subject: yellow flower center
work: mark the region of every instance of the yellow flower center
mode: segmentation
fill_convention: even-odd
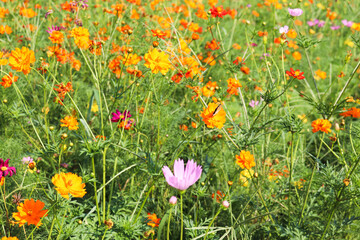
[[[31,216],[33,212],[32,210],[28,210],[27,213],[27,214]]]
[[[6,171],[8,168],[4,166],[2,168],[1,166],[1,171]]]

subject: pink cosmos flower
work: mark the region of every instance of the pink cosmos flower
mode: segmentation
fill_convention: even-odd
[[[353,22],[352,21],[348,21],[345,19],[341,21],[343,25],[347,27],[351,27],[353,24]]]
[[[0,179],[5,176],[10,175],[10,177],[15,173],[16,175],[16,168],[14,167],[9,167],[9,163],[8,165],[9,159],[5,160],[7,161],[2,161],[4,160],[0,158]]]
[[[224,200],[222,203],[222,205],[223,207],[228,208],[230,205],[228,201]]]
[[[166,180],[169,185],[181,191],[185,190],[195,183],[195,182],[199,180],[202,172],[202,166],[198,165],[197,164],[194,160],[189,160],[186,165],[186,167],[184,170],[184,161],[180,159],[174,161],[174,175],[171,171],[168,166],[164,166],[162,169]]]
[[[294,16],[298,16],[302,15],[303,11],[302,9],[298,8],[294,9],[288,8],[288,11],[290,15],[296,17]]]
[[[176,205],[177,201],[177,198],[174,196],[172,196],[169,201],[170,204],[172,205]]]
[[[21,160],[23,164],[28,164],[33,162],[33,159],[29,156],[30,157],[25,157]]]
[[[279,31],[281,34],[285,33],[286,34],[288,32],[289,28],[286,24],[284,27],[280,27]]]

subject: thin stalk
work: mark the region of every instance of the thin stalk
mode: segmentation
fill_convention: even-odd
[[[343,94],[346,89],[350,83],[354,76],[360,65],[360,60],[352,72],[349,78],[345,84],[339,95],[333,105],[332,110],[329,117],[332,115],[334,110],[336,106]]]
[[[345,184],[344,184],[336,198],[336,202],[330,215],[329,215],[327,223],[323,233],[320,240],[324,239],[326,233],[328,228],[329,228],[330,223],[336,209],[341,200],[341,197],[346,186]],[[351,170],[347,177],[349,179],[358,166],[360,162],[360,156],[357,160],[357,161],[354,166]]]
[[[97,212],[99,224],[100,227],[101,222],[100,213],[98,201],[97,195],[96,178],[95,163],[94,156],[92,156],[92,163],[93,173],[94,185],[95,199]]]
[[[207,239],[208,232],[211,226],[217,217],[220,213],[221,211],[221,206],[217,212],[208,226],[208,227],[205,234],[204,239],[205,240]]]
[[[134,221],[134,225],[137,221],[137,219],[138,219],[145,204],[149,196],[153,189],[153,187],[151,187],[146,196],[142,204],[136,217]]]
[[[11,233],[10,230],[10,223],[9,219],[7,205],[6,206],[5,190],[5,183],[6,178],[4,176],[4,180],[3,187],[4,185],[4,189],[3,191],[1,187],[0,186],[1,193],[3,197],[5,210],[6,214],[8,228],[9,232],[9,237]],[[5,234],[7,235],[6,228],[5,230]]]
[[[103,187],[104,185],[103,194],[103,223],[106,219],[106,185],[105,187],[106,181],[106,154],[108,147],[105,147],[104,151],[103,152]]]
[[[291,187],[292,182],[292,178],[293,164],[293,147],[294,143],[293,141],[294,137],[294,133],[292,131],[291,136],[291,141],[290,158],[290,162],[289,171],[290,169],[289,178],[289,184],[288,199],[289,205],[288,209],[289,217],[289,222],[290,224],[291,210],[291,191],[292,185]]]
[[[170,224],[172,215],[173,205],[171,205],[171,209],[170,210],[168,223],[167,230],[167,240],[170,240]]]
[[[311,187],[312,182],[316,167],[316,162],[315,162],[313,167],[311,176],[309,184],[307,190],[304,202],[301,213],[300,218],[298,224],[299,225],[300,225],[306,205],[309,194]],[[318,159],[318,157],[319,157],[322,145],[325,134],[324,132],[321,139],[321,141],[316,158]]]
[[[181,210],[181,232],[180,239],[182,240],[183,238],[183,195],[182,197],[183,193],[180,193]]]

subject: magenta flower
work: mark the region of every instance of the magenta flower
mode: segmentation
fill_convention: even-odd
[[[14,174],[16,174],[16,168],[14,167],[9,167],[9,163],[8,165],[9,159],[5,160],[7,161],[2,161],[4,160],[0,158],[0,179],[5,176],[10,175],[10,177]]]
[[[117,108],[116,112],[112,113],[113,117],[111,120],[113,122],[119,122],[122,117],[122,114]]]
[[[121,120],[126,120],[126,119],[131,117],[131,115],[129,111],[127,110],[124,111],[124,113],[121,113],[117,108],[116,112],[112,113],[113,117],[111,120],[113,122],[119,122]]]
[[[53,26],[50,28],[49,26],[48,30],[45,31],[50,34],[50,36],[53,31],[58,31],[66,29],[65,28],[61,26],[60,27],[58,26]]]
[[[296,17],[294,16],[298,16],[302,15],[303,11],[302,9],[298,8],[294,9],[288,8],[288,11],[290,15]]]
[[[169,185],[181,191],[185,190],[195,183],[195,182],[199,180],[202,172],[202,166],[198,166],[197,163],[190,159],[187,163],[184,171],[184,161],[181,159],[179,159],[174,161],[174,175],[171,171],[168,166],[164,166],[162,169],[166,180]]]

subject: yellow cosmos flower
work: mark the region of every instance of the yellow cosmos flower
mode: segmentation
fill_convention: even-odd
[[[162,74],[166,74],[169,70],[171,68],[171,64],[169,60],[169,56],[163,52],[160,52],[156,49],[154,49],[145,54],[144,59],[146,61],[145,66],[146,67],[151,69],[152,73],[156,73],[161,72]]]
[[[77,197],[82,198],[86,193],[85,187],[85,183],[82,183],[82,178],[72,173],[59,173],[61,174],[56,174],[52,179],[52,183],[56,186],[55,190],[63,197],[67,199],[69,199],[69,194],[73,196],[73,197]]]

